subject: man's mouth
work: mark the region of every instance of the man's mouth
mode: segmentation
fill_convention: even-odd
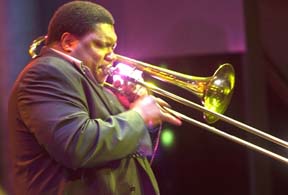
[[[102,73],[106,75],[110,75],[111,73],[111,71],[112,65],[102,65],[98,66],[98,69],[101,70]]]

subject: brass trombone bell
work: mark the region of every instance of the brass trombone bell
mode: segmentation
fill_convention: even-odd
[[[223,114],[227,108],[230,102],[234,87],[235,83],[235,76],[234,69],[232,65],[227,63],[220,65],[213,75],[214,76],[208,77],[200,77],[192,76],[181,73],[146,63],[140,61],[116,54],[116,61],[122,63],[132,66],[139,70],[147,73],[153,77],[165,82],[167,82],[182,88],[194,94],[200,98],[203,104],[207,109],[218,113]],[[209,123],[213,123],[217,121],[218,117],[207,112],[204,112],[204,116],[205,120]]]

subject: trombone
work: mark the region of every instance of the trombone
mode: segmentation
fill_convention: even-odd
[[[233,66],[231,64],[227,63],[220,65],[213,75],[209,77],[201,77],[191,76],[171,70],[163,68],[124,56],[116,54],[116,63],[122,63],[131,66],[132,68],[146,73],[152,77],[165,82],[175,85],[192,93],[201,99],[203,106],[188,100],[170,92],[141,80],[134,79],[125,76],[126,79],[141,85],[145,87],[149,90],[155,93],[168,98],[184,105],[202,112],[207,123],[201,122],[194,119],[168,107],[164,107],[163,109],[186,122],[209,131],[215,134],[241,145],[270,157],[281,162],[288,164],[288,159],[278,154],[252,143],[220,130],[210,125],[218,120],[221,120],[227,123],[254,135],[283,147],[288,148],[288,142],[273,136],[260,130],[224,115],[223,115],[229,104],[232,96],[235,83],[235,74]],[[36,51],[37,47],[46,40],[46,36],[41,36],[34,40],[30,46],[29,53],[32,58],[37,57]],[[106,71],[113,75],[116,71],[111,69]]]

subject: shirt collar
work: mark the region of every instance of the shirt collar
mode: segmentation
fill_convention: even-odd
[[[79,69],[83,70],[84,66],[82,61],[78,59],[63,52],[53,48],[50,48],[52,51],[58,54],[64,58],[68,61],[76,65]]]

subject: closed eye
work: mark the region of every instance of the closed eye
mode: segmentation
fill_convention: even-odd
[[[115,43],[105,42],[100,40],[96,40],[93,42],[96,47],[101,49],[110,48],[113,50],[115,49],[117,44]]]

